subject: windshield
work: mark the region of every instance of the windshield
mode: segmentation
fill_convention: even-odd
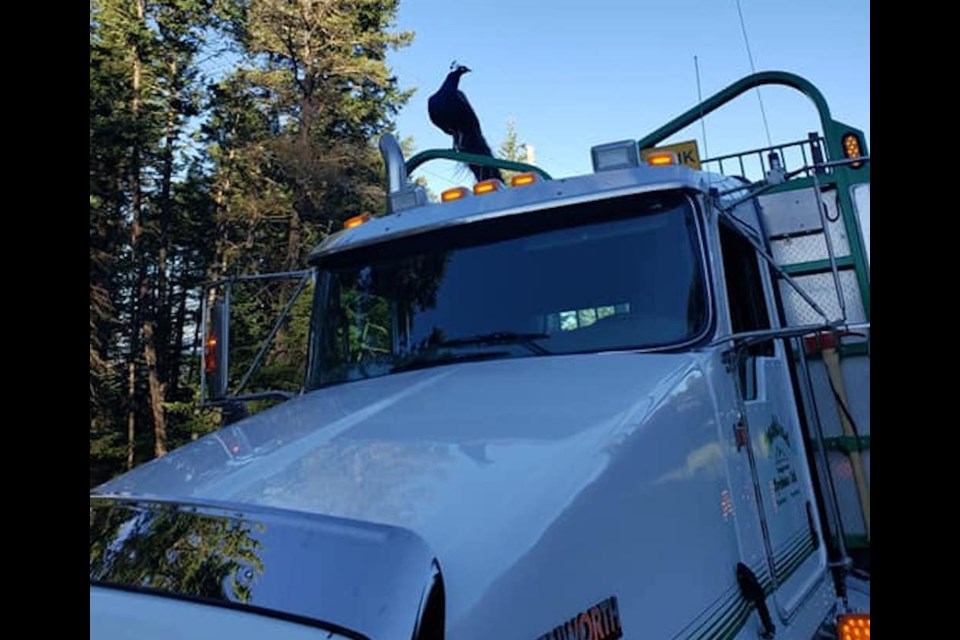
[[[317,319],[310,386],[314,388],[414,369],[473,360],[540,356],[612,350],[679,347],[699,339],[707,331],[708,309],[699,236],[691,198],[677,192],[639,195],[533,212],[454,227],[328,256],[321,264],[322,295],[317,296]]]

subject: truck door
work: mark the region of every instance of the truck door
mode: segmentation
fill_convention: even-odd
[[[766,563],[766,575],[759,575],[762,584],[774,592],[770,608],[776,610],[782,623],[787,624],[807,593],[825,577],[827,562],[820,536],[812,486],[810,482],[788,363],[787,350],[783,340],[765,339],[750,346],[740,347],[730,353],[731,373],[737,390],[741,419],[738,425],[738,455],[746,458]],[[761,331],[775,326],[771,310],[772,290],[768,275],[753,247],[739,232],[721,222],[720,239],[732,332]]]

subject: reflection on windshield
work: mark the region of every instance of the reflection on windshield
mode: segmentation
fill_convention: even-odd
[[[353,251],[321,265],[326,294],[318,298],[320,320],[316,366],[309,386],[317,387],[435,365],[503,357],[523,357],[622,349],[653,348],[686,344],[702,336],[707,326],[707,304],[697,231],[691,201],[679,192],[636,196],[497,219],[395,241],[370,249]]]

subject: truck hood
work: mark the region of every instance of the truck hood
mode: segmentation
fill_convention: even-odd
[[[645,419],[670,398],[682,380],[699,371],[698,356],[690,354],[647,354],[623,352],[486,361],[409,372],[316,390],[205,437],[99,487],[94,492],[258,504],[402,527],[420,535],[435,551],[450,588],[458,591],[447,604],[462,611],[483,595],[484,590],[524,555],[574,500],[610,465],[618,446],[644,425]]]

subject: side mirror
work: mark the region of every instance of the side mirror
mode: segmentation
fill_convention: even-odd
[[[227,396],[228,378],[229,310],[224,299],[218,297],[208,308],[208,312],[202,357],[202,366],[208,398],[212,401],[224,400]]]
[[[308,270],[270,274],[258,274],[231,277],[205,284],[200,295],[202,301],[200,367],[200,408],[221,408],[224,425],[247,416],[246,402],[257,400],[276,399],[284,400],[296,395],[291,391],[275,389],[244,391],[249,383],[256,388],[260,383],[251,381],[251,376],[271,353],[275,338],[291,316],[294,304],[313,281],[314,270]],[[229,356],[231,347],[230,320],[233,305],[239,304],[241,309],[251,303],[274,309],[285,299],[285,303],[268,334],[264,337],[259,332],[241,332],[242,348],[235,355],[240,357],[231,371]],[[291,295],[277,295],[278,290],[263,284],[292,280],[298,281]],[[248,359],[248,342],[255,342],[260,339],[261,343],[252,360]]]

